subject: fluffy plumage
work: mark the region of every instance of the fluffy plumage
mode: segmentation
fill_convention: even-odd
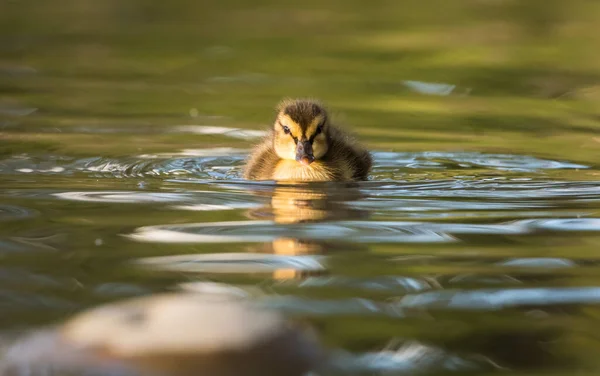
[[[283,100],[278,107],[278,112],[272,129],[262,142],[255,147],[248,160],[244,172],[244,177],[251,180],[304,181],[343,181],[366,180],[371,169],[372,161],[370,153],[356,142],[346,133],[330,123],[326,109],[316,101],[308,100]]]

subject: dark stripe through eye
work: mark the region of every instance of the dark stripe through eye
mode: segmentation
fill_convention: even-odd
[[[291,134],[291,132],[289,128],[289,127],[280,122],[278,122],[279,124],[282,128],[285,134]]]
[[[288,126],[286,126],[281,123],[279,123],[281,126],[285,134],[291,135],[291,136],[297,145],[298,141],[297,137],[293,136],[291,133],[291,131]]]

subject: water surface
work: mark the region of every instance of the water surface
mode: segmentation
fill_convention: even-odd
[[[105,2],[44,3],[10,2],[0,5],[1,50],[0,67],[0,327],[10,333],[65,319],[75,312],[100,303],[168,290],[225,291],[250,297],[312,324],[325,344],[348,353],[339,366],[340,373],[364,372],[485,374],[499,370],[520,374],[572,374],[598,371],[600,278],[600,210],[598,96],[597,4],[581,0],[573,2],[484,2],[382,2],[366,7],[356,2],[309,2],[295,8],[266,1],[251,6],[241,2]],[[331,107],[334,119],[352,129],[373,151],[374,167],[369,181],[356,184],[311,184],[299,186],[245,181],[240,176],[245,156],[272,120],[274,104],[283,96],[318,96]],[[444,6],[443,16],[431,11]]]

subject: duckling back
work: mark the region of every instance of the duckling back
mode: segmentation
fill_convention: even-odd
[[[339,165],[343,172],[343,176],[348,176],[348,180],[367,180],[372,166],[372,158],[369,152],[361,146],[351,137],[346,133],[336,127],[331,126],[329,135],[331,140],[329,140],[330,146],[329,151],[323,160],[333,165]]]
[[[243,173],[243,177],[248,180],[273,180],[273,172],[274,172],[278,162],[281,160],[274,150],[273,143],[273,135],[272,131],[266,138],[253,149],[245,165]]]

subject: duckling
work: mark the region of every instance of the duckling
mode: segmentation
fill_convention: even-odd
[[[366,180],[372,165],[372,159],[369,152],[353,141],[349,135],[330,123],[328,114],[324,107],[316,101],[300,99],[296,100],[288,100],[281,101],[278,107],[278,112],[272,130],[267,136],[253,151],[245,167],[244,178],[251,180],[303,181],[351,181]]]

